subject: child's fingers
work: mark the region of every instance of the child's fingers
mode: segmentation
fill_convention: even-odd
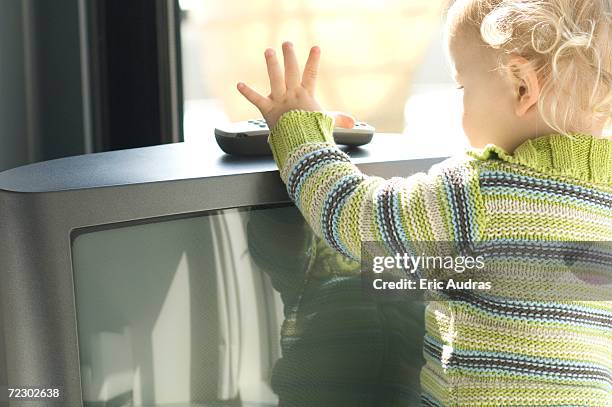
[[[318,69],[320,57],[320,51],[319,47],[315,46],[311,48],[309,56],[305,66],[303,75],[302,80],[302,86],[308,90],[313,95],[315,90],[316,84],[316,79],[318,75]]]
[[[296,56],[294,52],[292,43],[287,41],[283,43],[282,47],[284,56],[285,80],[286,88],[289,89],[299,86],[300,80],[300,74],[297,60]]]
[[[334,112],[326,112],[334,118],[334,126],[337,127],[346,128],[350,129],[354,127],[356,120],[352,115],[342,112],[332,111]]]
[[[283,74],[280,66],[277,59],[276,54],[273,49],[269,48],[264,53],[266,60],[267,69],[270,81],[271,93],[273,98],[278,98],[282,96],[286,91],[285,84],[283,80]]]
[[[248,100],[257,107],[260,111],[267,110],[266,108],[268,104],[268,99],[257,92],[245,84],[240,81],[237,85],[238,91]]]

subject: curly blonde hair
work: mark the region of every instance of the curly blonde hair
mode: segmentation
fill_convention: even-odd
[[[607,127],[612,123],[612,31],[610,27],[612,20],[612,0],[458,0],[453,3],[448,11],[447,28],[451,36],[458,29],[473,29],[486,45],[500,51],[500,67],[504,68],[503,55],[519,55],[527,59],[537,73],[541,88],[538,106],[542,118],[553,129],[563,134],[584,132],[597,124]]]

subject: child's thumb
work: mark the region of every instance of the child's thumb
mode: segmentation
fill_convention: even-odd
[[[332,116],[334,119],[334,123],[335,127],[349,128],[353,128],[355,124],[356,119],[355,121],[354,117],[346,113],[342,112],[332,111],[334,112],[328,112],[328,114]]]

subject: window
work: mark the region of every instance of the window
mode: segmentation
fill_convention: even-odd
[[[323,48],[317,92],[319,100],[326,109],[345,111],[375,126],[378,132],[402,133],[414,139],[414,147],[425,154],[432,153],[431,146],[436,147],[438,155],[465,146],[459,119],[460,93],[454,87],[442,43],[443,0],[252,0],[248,2],[237,0],[181,0],[182,18],[181,27],[185,108],[185,141],[195,141],[212,135],[216,124],[226,121],[237,121],[260,117],[260,113],[235,90],[235,83],[243,81],[265,94],[269,88],[263,53],[267,47],[274,47],[279,53],[282,41],[290,40],[295,44],[301,66],[305,63],[310,46],[316,44]],[[442,144],[449,151],[439,151]],[[426,141],[420,136],[428,134]]]

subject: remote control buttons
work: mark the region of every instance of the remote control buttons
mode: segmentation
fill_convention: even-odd
[[[267,128],[267,123],[264,121],[266,120],[258,119],[256,120],[248,120],[247,123],[258,126],[259,127],[263,129],[263,128]]]
[[[251,119],[253,120],[249,120],[246,122],[252,125],[255,125],[261,128],[267,128],[267,124],[265,120],[263,119]],[[367,123],[363,122],[355,122],[354,127],[368,127]]]

